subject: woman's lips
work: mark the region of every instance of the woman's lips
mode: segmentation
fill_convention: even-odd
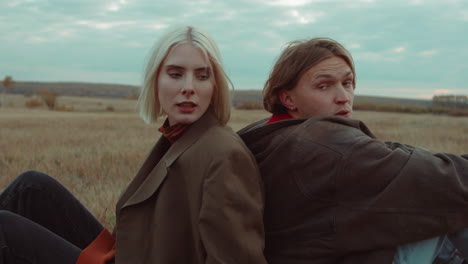
[[[182,113],[192,113],[196,108],[197,106],[198,105],[192,102],[182,102],[177,104],[176,104],[179,109]]]

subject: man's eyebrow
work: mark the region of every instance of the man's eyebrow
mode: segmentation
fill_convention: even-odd
[[[335,78],[335,76],[331,74],[317,74],[319,75],[314,75],[313,77],[314,79],[325,78]],[[353,72],[351,70],[349,71],[342,76],[342,77],[346,77],[353,76]]]

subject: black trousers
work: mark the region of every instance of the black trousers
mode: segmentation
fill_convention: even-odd
[[[0,264],[13,263],[22,263],[49,264],[58,263],[62,264],[75,263],[82,250],[94,240],[104,228],[95,218],[67,189],[50,176],[36,171],[27,171],[16,178],[0,195]]]

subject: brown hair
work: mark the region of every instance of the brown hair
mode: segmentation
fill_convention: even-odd
[[[346,61],[355,76],[355,69],[353,60],[351,54],[340,44],[334,40],[327,38],[313,38],[306,40],[299,40],[290,42],[280,55],[273,68],[268,79],[265,84],[263,91],[263,100],[264,108],[273,114],[280,114],[287,113],[287,109],[283,105],[279,99],[278,94],[280,90],[292,90],[297,84],[300,78],[312,67],[324,60],[336,56],[340,57]],[[355,77],[352,84],[355,88]]]

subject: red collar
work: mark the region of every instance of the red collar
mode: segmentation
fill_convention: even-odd
[[[293,117],[287,113],[279,115],[277,115],[273,114],[271,118],[268,120],[267,124],[273,123],[279,121],[290,119],[294,118]]]
[[[163,125],[159,128],[159,131],[163,133],[163,136],[167,138],[170,142],[172,144],[178,139],[189,126],[189,124],[178,124],[171,126],[170,126],[168,121],[167,118]]]

